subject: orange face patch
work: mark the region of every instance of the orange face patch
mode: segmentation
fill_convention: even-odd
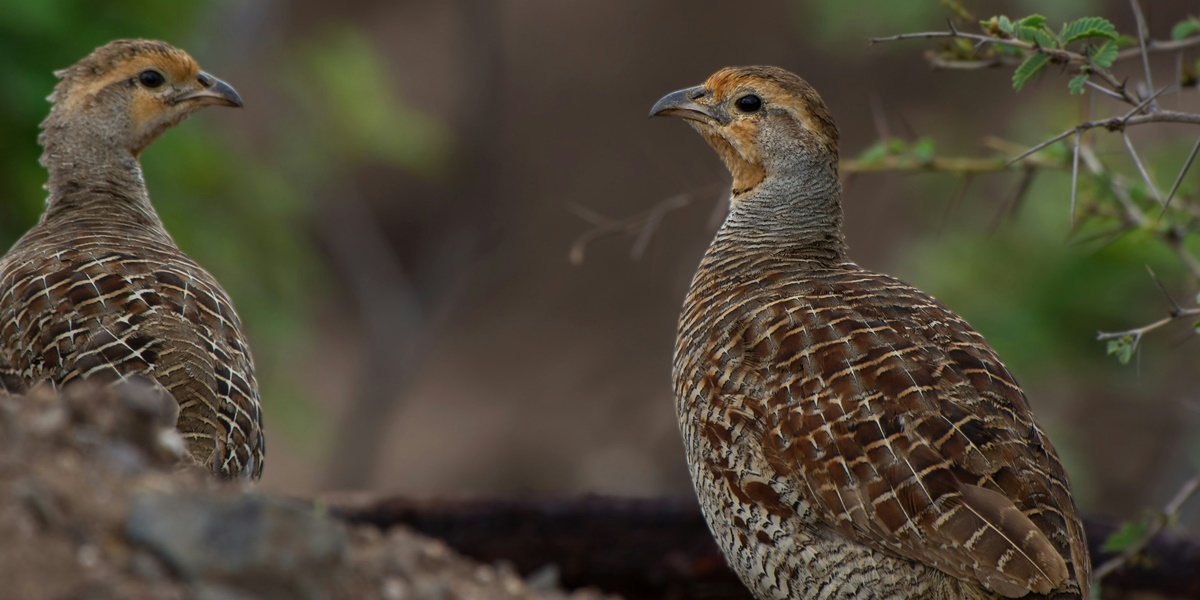
[[[711,120],[701,119],[689,119],[690,124],[701,133],[722,159],[733,176],[733,202],[741,194],[757,187],[766,176],[762,155],[760,128],[768,125],[766,121],[751,114],[741,114],[735,109],[720,109],[747,94],[757,95],[765,105],[783,109],[812,136],[810,141],[836,157],[838,132],[826,107],[816,91],[804,80],[786,71],[773,67],[724,68],[711,76],[702,87],[706,93],[696,98],[695,102],[708,108],[710,114],[722,115]]]
[[[826,148],[836,151],[838,132],[827,107],[814,88],[801,78],[787,71],[774,67],[740,67],[722,69],[709,77],[704,86],[713,96],[713,103],[721,103],[729,98],[752,92],[760,96],[766,104],[783,107]]]

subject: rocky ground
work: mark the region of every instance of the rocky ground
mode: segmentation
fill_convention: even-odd
[[[458,555],[442,543],[399,528],[383,533],[371,527],[348,527],[310,503],[256,493],[252,485],[218,482],[199,469],[181,464],[183,442],[173,428],[177,412],[174,400],[147,387],[129,384],[117,389],[70,388],[62,394],[37,389],[23,398],[0,393],[0,588],[2,597],[32,600],[186,599],[209,600],[289,599],[318,600],[339,598],[405,600],[601,599],[600,593],[578,592],[572,595],[525,582],[508,567],[477,564]]]

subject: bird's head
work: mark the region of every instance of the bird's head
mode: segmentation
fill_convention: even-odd
[[[55,104],[44,126],[47,135],[56,129],[86,128],[136,156],[164,131],[200,108],[212,105],[240,107],[243,101],[231,86],[202,70],[186,52],[162,42],[145,40],[118,40],[102,46],[73,66],[55,73],[61,80],[49,99]]]
[[[827,108],[815,89],[798,76],[777,67],[756,66],[723,69],[712,75],[704,84],[670,93],[659,100],[651,109],[650,116],[674,116],[686,119],[708,142],[720,156],[732,174],[734,198],[758,187],[766,177],[817,164],[836,168],[838,132]]]

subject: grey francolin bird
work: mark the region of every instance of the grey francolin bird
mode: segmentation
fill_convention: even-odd
[[[758,599],[841,598],[873,599],[1088,598],[1089,560],[1081,524],[1060,459],[1034,419],[1024,393],[982,336],[937,300],[896,279],[861,268],[849,259],[843,236],[838,163],[838,132],[827,108],[812,86],[795,75],[772,66],[722,69],[701,85],[666,95],[650,114],[682,117],[711,144],[733,175],[730,211],[696,272],[679,324],[673,373],[678,416],[692,478],[709,525],[730,564]]]
[[[50,98],[53,105],[41,128],[42,164],[48,171],[47,206],[39,221],[0,260],[0,389],[18,393],[42,382],[62,387],[76,381],[116,382],[135,377],[149,379],[173,395],[180,408],[178,424],[192,458],[222,477],[259,477],[263,467],[264,447],[259,396],[250,350],[230,298],[213,277],[178,248],[151,204],[138,159],[140,153],[166,130],[203,106],[242,106],[235,89],[203,71],[187,53],[159,41],[123,40],[106,44],[75,65],[57,73],[61,79]]]

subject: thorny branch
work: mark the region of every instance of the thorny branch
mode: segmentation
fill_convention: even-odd
[[[1016,40],[1011,40],[978,34],[966,33],[955,30],[949,31],[911,33],[871,39],[872,44],[911,39],[959,38],[986,43],[995,42],[1033,51],[1034,45]],[[1165,53],[1175,53],[1194,48],[1200,47],[1200,35],[1180,40],[1145,40],[1145,54],[1151,55]],[[964,63],[983,62],[985,67],[990,67],[1020,63],[1019,57],[992,57],[978,61],[949,61],[953,63]],[[1132,48],[1118,52],[1114,62],[1120,62],[1143,57],[1142,48]],[[1077,62],[1086,64],[1084,56],[1068,51],[1069,56]],[[976,66],[968,67],[964,65],[962,68],[983,68]]]
[[[962,60],[950,59],[931,53],[926,57],[932,68],[950,70],[976,70],[1019,65],[1024,57],[1012,56],[996,56],[971,60]],[[1156,54],[1179,53],[1191,49],[1200,47],[1200,35],[1180,40],[1145,40],[1145,55],[1152,56]],[[1142,48],[1132,48],[1117,53],[1114,63],[1143,58]],[[904,39],[919,38],[925,34],[907,34],[908,37],[897,37],[875,38],[870,41],[879,43]],[[1088,85],[1108,94],[1114,94],[1109,90],[1088,81]],[[933,35],[929,38],[956,36]]]
[[[1118,79],[1111,69],[1099,66],[1087,55],[1065,49],[1049,48],[1009,37],[959,31],[951,21],[948,31],[912,33],[873,39],[872,43],[914,39],[962,38],[976,43],[975,49],[987,45],[997,45],[1024,50],[1025,56],[1006,56],[982,57],[976,61],[944,58],[932,52],[926,56],[935,68],[969,69],[1018,64],[1034,53],[1044,54],[1053,62],[1096,76],[1105,86],[1086,79],[1086,88],[1131,107],[1119,116],[1084,121],[1013,156],[1012,163],[1024,161],[1053,144],[1072,138],[1071,186],[1070,209],[1072,229],[1075,224],[1081,160],[1093,180],[1108,188],[1120,209],[1110,214],[1122,222],[1118,232],[1139,229],[1150,231],[1175,254],[1196,280],[1200,280],[1200,258],[1184,243],[1190,228],[1166,220],[1170,204],[1200,150],[1200,139],[1196,142],[1164,198],[1128,134],[1129,128],[1152,123],[1200,124],[1200,114],[1161,109],[1156,99],[1165,92],[1179,89],[1178,85],[1166,86],[1144,97],[1135,95],[1125,80]],[[1133,198],[1131,181],[1110,171],[1101,163],[1094,148],[1085,139],[1084,132],[1100,129],[1120,134],[1124,148],[1150,194],[1160,207],[1156,216],[1149,216]],[[1140,58],[1145,89],[1154,90],[1149,59],[1152,54],[1170,52],[1180,55],[1184,50],[1200,46],[1200,36],[1169,42],[1150,39],[1139,1],[1130,0],[1138,30],[1138,48],[1118,52],[1114,62]],[[1175,305],[1168,316],[1153,323],[1125,331],[1099,334],[1099,340],[1130,338],[1134,349],[1143,335],[1177,320],[1200,315],[1200,306],[1186,308]],[[1189,207],[1179,211],[1195,220]],[[1091,214],[1102,214],[1094,209]]]
[[[1089,71],[1104,80],[1116,94],[1131,104],[1136,104],[1136,99],[1126,88],[1125,84],[1114,75],[1111,70],[1097,65],[1089,56],[1068,50],[1045,47],[1015,39],[959,31],[951,22],[949,31],[911,33],[871,39],[871,44],[914,39],[936,39],[940,38],[963,39],[973,41],[979,45],[990,44],[1010,47],[1026,51],[1046,54],[1052,62],[1078,68],[1086,67]],[[1002,63],[996,63],[988,66],[995,66]]]

